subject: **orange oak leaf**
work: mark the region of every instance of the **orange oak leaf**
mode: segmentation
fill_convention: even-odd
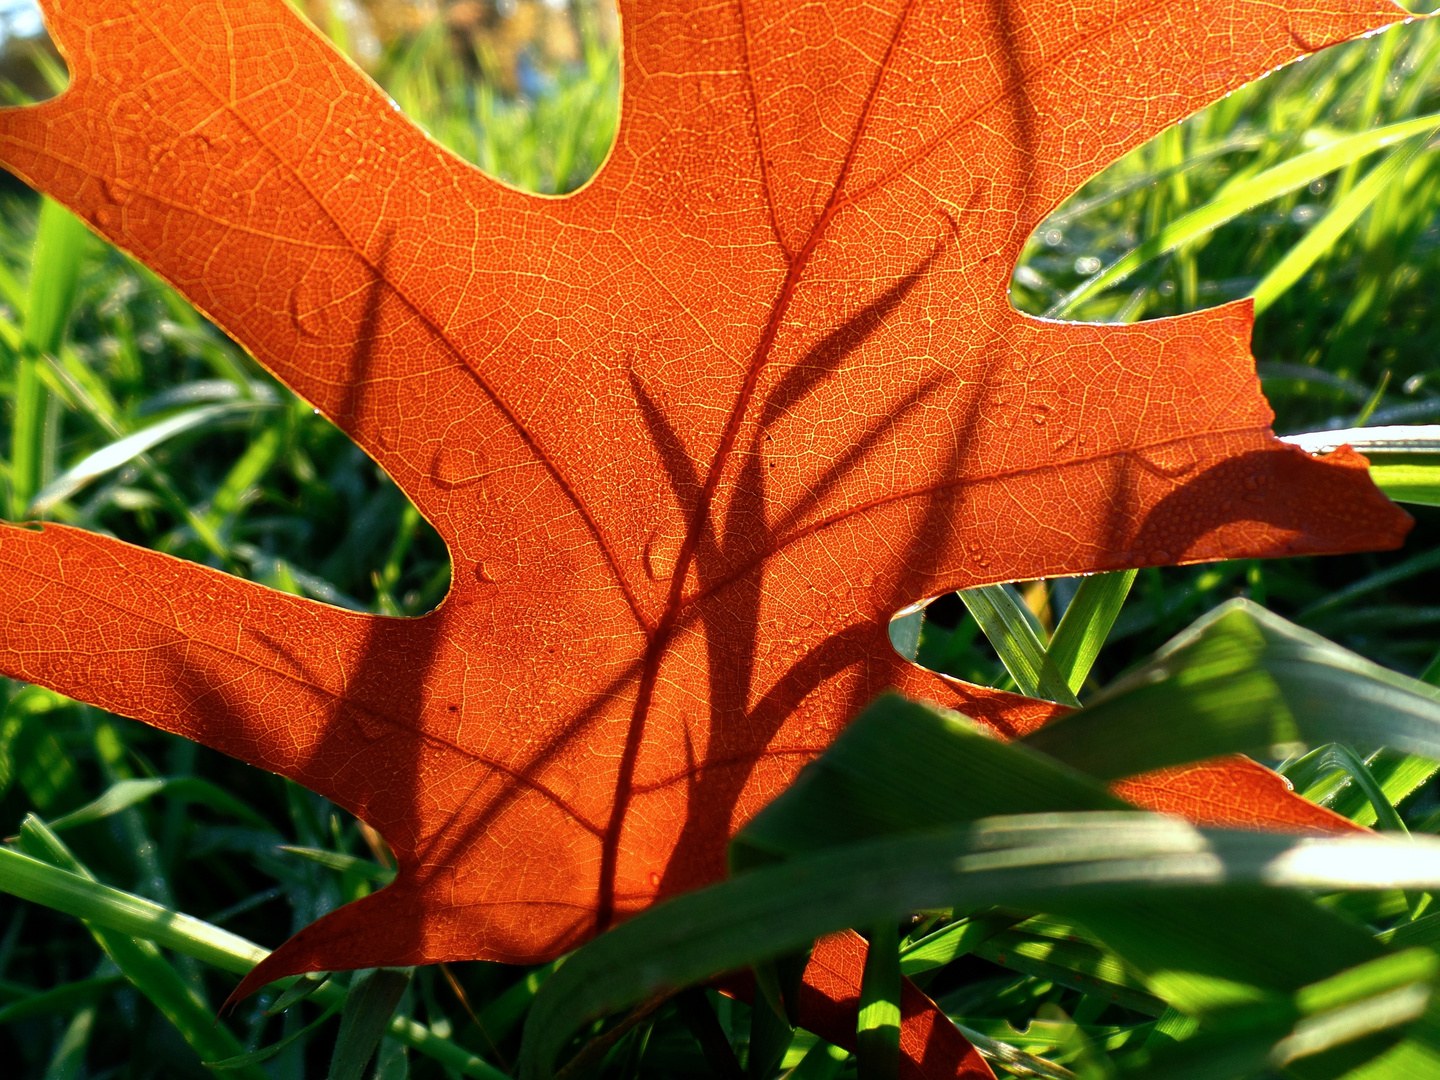
[[[1409,520],[1374,489],[1357,454],[1312,458],[1275,440],[1249,351],[1249,304],[1131,326],[1066,325],[1018,315],[1006,297],[1010,271],[1035,224],[1102,165],[1210,101],[1306,52],[1407,18],[1390,0],[830,0],[637,1],[623,6],[624,88],[616,146],[593,183],[565,199],[523,194],[486,177],[433,143],[279,0],[47,0],[49,27],[71,66],[72,87],[45,105],[0,112],[0,161],[158,271],[378,461],[447,541],[455,574],[438,610],[410,621],[339,611],[73,528],[0,528],[0,668],[296,779],[380,829],[400,859],[396,884],[312,923],[256,968],[241,991],[288,973],[481,957],[522,963],[554,956],[646,904],[721,876],[725,842],[884,687],[972,709],[1006,733],[1045,718],[1047,707],[956,685],[903,661],[887,639],[892,612],[953,588],[1137,566],[1396,546]],[[1211,765],[1231,788],[1265,787],[1239,766]],[[1144,789],[1163,807],[1170,779]],[[1181,795],[1203,806],[1205,782]]]

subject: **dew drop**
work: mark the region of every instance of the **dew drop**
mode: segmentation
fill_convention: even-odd
[[[290,292],[287,303],[291,324],[302,337],[313,340],[322,336],[328,328],[329,318],[327,314],[330,310],[321,297],[318,286],[310,277],[303,278]]]
[[[1139,457],[1151,470],[1169,479],[1177,478],[1194,470],[1198,464],[1198,460],[1193,449],[1186,443],[1173,443],[1168,445],[1146,448],[1137,452]]]
[[[477,482],[485,474],[487,462],[485,453],[479,448],[446,443],[437,451],[432,462],[431,477],[442,488],[453,489]]]
[[[511,573],[510,565],[498,559],[487,559],[475,564],[474,575],[479,583],[489,585],[501,584],[508,579]]]
[[[654,888],[659,888],[661,881],[661,875],[657,872],[652,871],[649,876],[650,885]]]

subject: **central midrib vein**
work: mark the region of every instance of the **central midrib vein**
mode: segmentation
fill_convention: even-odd
[[[603,932],[613,920],[620,839],[629,806],[634,774],[660,666],[684,609],[684,586],[709,522],[713,501],[789,306],[801,282],[809,260],[822,241],[834,216],[847,204],[841,196],[889,64],[914,1],[907,0],[898,15],[888,45],[878,64],[828,199],[801,247],[791,260],[755,349],[745,380],[728,417],[692,515],[676,561],[663,611],[648,639],[642,674],[617,776],[614,802],[602,844],[596,916],[596,932]],[[757,101],[755,121],[757,134],[761,129]]]

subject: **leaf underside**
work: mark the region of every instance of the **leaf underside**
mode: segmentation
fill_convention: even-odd
[[[412,621],[341,611],[65,526],[0,528],[0,670],[207,744],[320,791],[384,832],[401,864],[395,884],[312,924],[255,969],[242,992],[289,973],[481,958],[524,963],[553,957],[629,913],[723,875],[724,843],[887,686],[966,711],[1014,737],[1061,710],[933,676],[895,654],[887,633],[891,613],[934,594],[997,582],[1153,565],[1395,547],[1410,521],[1370,485],[1363,458],[1344,448],[1321,459],[1275,441],[1249,352],[1249,303],[1134,326],[1062,324],[1018,315],[1006,298],[1010,271],[1033,226],[1105,163],[1225,93],[1303,54],[1408,17],[1382,0],[1234,1],[1221,6],[1136,1],[622,4],[626,75],[618,141],[595,181],[560,200],[510,190],[433,144],[280,0],[49,0],[48,24],[72,71],[69,90],[41,106],[0,111],[0,162],[155,269],[349,435],[393,477],[450,546],[452,590],[435,613]],[[1257,765],[1207,764],[1127,782],[1126,798],[1214,823],[1335,827]]]

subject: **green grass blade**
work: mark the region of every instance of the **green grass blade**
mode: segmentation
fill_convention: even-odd
[[[381,866],[371,860],[325,849],[288,845],[279,845],[278,850],[285,851],[328,867],[342,873],[358,873],[371,880],[380,881],[387,884],[395,878],[395,871]]]
[[[1425,137],[1417,137],[1409,145],[1399,148],[1373,169],[1326,214],[1262,279],[1253,292],[1254,310],[1257,315],[1266,310],[1308,270],[1379,196],[1397,182],[1425,145]]]
[[[344,1006],[345,998],[341,996],[328,1006],[322,1013],[309,1023],[274,1043],[251,1051],[227,1058],[202,1062],[206,1067],[218,1071],[226,1071],[260,1064],[276,1056],[292,1044],[316,1031]],[[282,1011],[273,1007],[271,1011]]]
[[[1067,1068],[973,1029],[957,1022],[956,1027],[986,1060],[998,1064],[1008,1073],[1018,1077],[1040,1080],[1077,1080],[1076,1074]],[[1037,1026],[1041,1022],[1032,1022],[1031,1029]]]
[[[1440,123],[1440,116],[1430,115],[1342,138],[1294,158],[1223,190],[1214,200],[1172,222],[1131,251],[1083,283],[1046,312],[1047,317],[1061,317],[1084,300],[1123,281],[1145,263],[1198,238],[1247,211],[1309,183],[1371,153],[1405,139],[1433,131]]]
[[[1379,464],[1371,466],[1370,473],[1371,479],[1381,491],[1394,501],[1421,505],[1440,506],[1440,464]]]
[[[1440,771],[1440,763],[1431,758],[1384,749],[1366,760],[1367,769],[1377,781],[1382,795],[1392,806],[1396,806],[1416,791]],[[1340,791],[1330,802],[1331,808],[1363,826],[1373,826],[1378,819],[1370,800],[1356,788],[1350,787]]]
[[[95,479],[127,464],[170,438],[248,412],[269,407],[265,402],[241,401],[206,406],[186,411],[132,433],[88,455],[50,483],[30,502],[29,511],[38,515],[46,513],[57,504],[70,498]]]
[[[213,783],[194,777],[131,779],[117,781],[93,801],[47,823],[51,830],[57,832],[99,820],[145,802],[152,797],[163,793],[173,799],[198,803],[262,829],[271,828],[269,821],[241,800]]]
[[[8,848],[0,847],[0,891],[174,950],[236,974],[244,974],[268,954],[268,950],[234,934],[135,895],[93,881]],[[477,1080],[505,1080],[506,1075],[477,1056],[414,1021],[395,1016],[388,1026],[389,1037]],[[328,1005],[345,992],[333,983],[313,995],[320,1005]]]
[[[1097,696],[1086,708],[1056,720],[1020,741],[1099,779],[1110,780],[1235,752],[1269,753],[1271,747],[1284,744],[1318,745],[1332,742],[1370,747],[1389,746],[1427,757],[1440,757],[1440,692],[1427,684],[1385,669],[1248,601],[1240,598],[1219,606],[1165,646],[1155,657]]]
[[[72,315],[82,265],[90,237],[89,231],[71,212],[46,196],[42,201],[35,242],[24,323],[25,342],[35,355],[53,354],[58,350]]]
[[[105,997],[118,987],[125,985],[127,980],[122,976],[98,976],[68,983],[24,998],[0,1009],[0,1025],[50,1013],[66,1013]]]
[[[42,357],[58,350],[70,320],[89,234],[81,222],[56,201],[43,198],[32,256],[23,330],[23,350],[18,363],[11,437],[11,517],[22,518],[34,493],[42,486],[46,472],[47,396],[41,376]]]
[[[647,910],[581,948],[539,993],[526,1028],[520,1063],[522,1080],[546,1080],[570,1035],[592,1019],[632,1006],[667,988],[692,985],[720,971],[740,968],[759,956],[777,955],[847,926],[876,924],[915,909],[997,904],[1043,910],[1092,902],[1111,906],[1119,897],[1207,895],[1210,903],[1233,890],[1253,902],[1256,886],[1334,890],[1382,887],[1426,889],[1440,876],[1440,841],[1417,837],[1404,841],[1379,835],[1320,839],[1249,833],[1204,832],[1177,820],[1152,815],[1102,813],[987,819],[969,826],[852,845],[746,873]]]
[[[1093,575],[1083,580],[1054,633],[1047,649],[1047,656],[1072,693],[1078,695],[1129,593],[1138,571],[1128,570]]]
[[[1348,773],[1355,785],[1364,795],[1373,809],[1380,829],[1408,834],[1408,829],[1366,763],[1348,747],[1334,744],[1327,753],[1327,758]]]
[[[53,1055],[44,1075],[44,1080],[78,1080],[85,1075],[84,1057],[94,1025],[96,1014],[96,1007],[92,1005],[78,1011],[58,1041]]]
[[[10,454],[10,499],[9,514],[12,520],[20,520],[25,516],[32,494],[40,487],[43,459],[45,414],[47,405],[46,389],[40,376],[38,359],[21,354],[16,363]]]
[[[413,976],[413,968],[399,969],[382,968],[361,974],[353,981],[348,993],[330,1065],[329,1080],[360,1080]]]
[[[899,938],[897,924],[892,920],[882,920],[871,928],[861,984],[857,1025],[857,1071],[859,1080],[895,1080],[898,1071],[901,1015],[900,1000],[902,981],[899,960]]]
[[[237,974],[243,974],[267,955],[268,951],[240,937],[127,892],[109,887],[7,848],[0,848],[0,889],[15,896],[139,938],[143,938]]]
[[[1078,706],[1078,700],[1063,678],[1047,658],[1045,645],[1040,639],[1023,605],[1001,584],[962,591],[958,594],[987,637],[1023,694]]]
[[[1016,929],[1003,931],[976,946],[975,954],[994,963],[1045,981],[1055,982],[1087,994],[1093,994],[1142,1014],[1159,1017],[1164,1011],[1165,1003],[1148,992],[1143,979],[1133,971],[1114,953],[1086,942],[1053,939]]]
[[[145,995],[201,1058],[230,1057],[242,1052],[241,1046],[229,1029],[219,1024],[207,1005],[185,981],[154,944],[98,925],[88,927],[96,941],[135,988]],[[21,842],[30,854],[87,879],[94,879],[58,837],[31,814],[21,827]],[[266,1074],[254,1066],[237,1071],[245,1080],[267,1080]]]
[[[1354,600],[1408,580],[1418,575],[1440,567],[1440,548],[1422,551],[1400,562],[1379,570],[1330,593],[1321,600],[1300,611],[1299,618],[1307,620],[1337,609]]]
[[[1370,458],[1370,478],[1393,500],[1428,505],[1440,505],[1440,425],[1395,426],[1312,432],[1288,436],[1283,439],[1313,454],[1327,453],[1343,445],[1348,445]]]
[[[785,1080],[834,1080],[842,1071],[850,1055],[848,1051],[820,1039],[807,1053],[787,1076]]]
[[[750,1020],[749,1045],[746,1073],[749,1080],[768,1080],[775,1075],[794,1039],[795,1029],[784,1012],[757,994],[752,1006]],[[768,967],[773,977],[774,965],[761,963],[753,966],[757,976]]]
[[[906,977],[941,967],[955,959],[968,954],[985,941],[999,933],[1015,922],[1015,918],[978,916],[954,922],[900,950],[900,971]]]
[[[1001,743],[966,721],[890,693],[880,698],[851,723],[832,746],[783,793],[756,816],[731,843],[731,866],[736,871],[805,853],[882,836],[959,823],[998,813],[1119,809],[1125,805],[1099,783],[1021,745]]]

